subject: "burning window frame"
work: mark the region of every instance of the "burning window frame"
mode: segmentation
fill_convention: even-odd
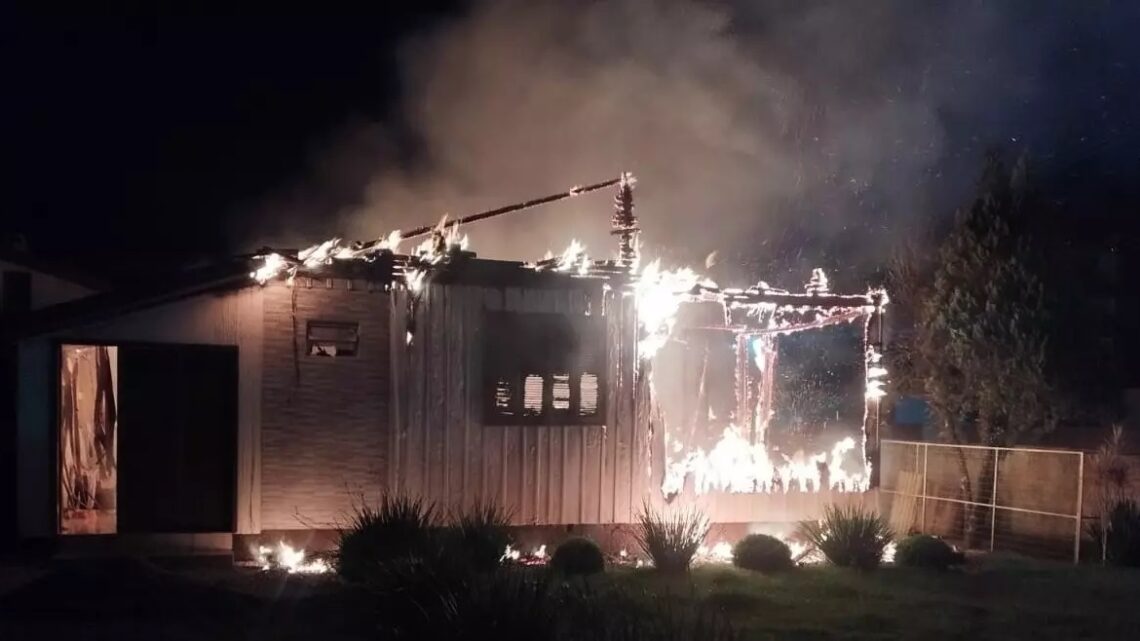
[[[484,312],[483,331],[483,385],[481,395],[483,423],[489,425],[604,425],[606,420],[604,391],[607,379],[606,336],[604,321],[601,317],[553,313],[536,313],[505,311]],[[583,397],[583,381],[593,380],[593,399]],[[532,398],[535,381],[541,381],[538,400]],[[592,400],[591,411],[583,411],[583,400]],[[559,395],[560,381],[564,387],[564,398]]]

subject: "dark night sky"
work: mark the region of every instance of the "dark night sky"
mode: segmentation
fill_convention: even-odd
[[[180,259],[226,250],[231,241],[226,220],[282,184],[299,178],[301,160],[313,143],[353,115],[390,120],[397,88],[393,41],[446,14],[428,2],[415,11],[392,10],[361,19],[153,17],[113,18],[26,16],[4,27],[8,71],[5,126],[11,196],[5,204],[5,229],[25,233],[36,252],[55,254],[77,252],[80,262],[111,260],[123,249],[159,258],[171,251]]]
[[[692,179],[716,194],[711,208],[747,221],[756,209],[785,209],[786,216],[766,221],[765,233],[822,254],[852,251],[848,228],[892,231],[907,221],[945,214],[965,197],[985,147],[1030,148],[1063,195],[1081,200],[1094,193],[1111,208],[1135,211],[1140,164],[1140,59],[1138,3],[1101,0],[1011,9],[1021,3],[933,2],[929,10],[886,1],[852,21],[845,3],[729,3],[731,19],[722,40],[688,40],[691,16],[664,10],[633,14],[620,28],[587,15],[564,46],[544,30],[562,28],[557,9],[475,17],[442,1],[352,18],[117,18],[14,16],[3,25],[5,193],[3,230],[24,232],[35,250],[118,274],[158,255],[173,261],[253,247],[291,222],[314,234],[386,230],[370,217],[378,210],[403,208],[385,176],[425,171],[407,183],[433,197],[446,190],[453,197],[396,221],[432,219],[446,206],[465,211],[546,192],[546,174],[508,190],[458,161],[484,163],[490,139],[466,135],[451,124],[466,117],[457,105],[473,104],[473,123],[483,130],[519,125],[550,172],[568,177],[549,180],[549,187],[605,178],[621,167],[658,177],[649,203],[692,202],[664,191],[671,174],[639,159],[715,168]],[[681,123],[704,136],[711,121],[722,147],[739,145],[740,175],[721,169],[722,155],[689,155],[680,144],[618,140],[601,125],[614,166],[599,167],[579,151],[560,174],[555,147],[519,120],[560,120],[541,99],[577,81],[593,91],[614,79],[596,68],[634,70],[660,58],[662,67],[618,79],[650,77],[645,94],[660,97],[645,117],[647,140],[658,141],[676,114],[691,113],[703,103],[681,103],[707,89],[715,118]],[[544,80],[524,66],[551,47],[560,82],[512,103],[503,123],[494,118],[500,103],[451,86],[477,73],[464,65],[491,41],[507,52],[481,67],[492,90]],[[809,185],[781,194],[779,203],[733,186],[747,181],[750,159],[757,159],[755,172]],[[639,31],[622,50],[598,46],[626,28]],[[829,229],[815,238],[800,214],[810,209]],[[409,66],[408,42],[423,44],[428,62]],[[336,170],[314,179],[314,159],[327,156]],[[500,174],[527,173],[526,152],[520,165],[502,164]],[[727,58],[709,75],[700,60]],[[428,157],[449,170],[420,169]],[[750,146],[752,137],[766,141],[760,153]],[[757,227],[726,227],[753,235]]]

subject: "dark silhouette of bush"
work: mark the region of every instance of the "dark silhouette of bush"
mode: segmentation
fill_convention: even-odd
[[[363,502],[355,505],[348,525],[341,533],[336,554],[337,570],[341,577],[352,582],[364,582],[376,579],[390,570],[393,565],[422,562],[426,558],[437,555],[438,542],[436,534],[435,506],[420,499],[384,494],[375,508]]]
[[[964,555],[957,551],[943,540],[933,536],[924,534],[917,534],[906,537],[897,544],[894,560],[897,565],[942,570],[964,563],[965,559]]]
[[[737,542],[733,549],[733,565],[744,569],[767,573],[782,571],[790,569],[794,566],[790,549],[784,542],[774,537],[764,534],[750,534]]]
[[[1129,567],[1140,567],[1140,507],[1134,500],[1124,500],[1116,503],[1105,519],[1107,528],[1103,528],[1100,522],[1091,525],[1089,531],[1099,553],[1103,547],[1103,554],[1106,561],[1114,565]]]
[[[551,558],[550,565],[553,570],[566,576],[595,574],[604,571],[604,558],[600,549],[597,544],[587,538],[575,537],[566,540],[559,545]]]

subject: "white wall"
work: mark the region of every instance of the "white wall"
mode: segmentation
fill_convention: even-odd
[[[19,512],[21,535],[28,536],[53,536],[55,479],[49,478],[54,453],[52,449],[53,386],[57,383],[53,372],[56,356],[53,352],[58,342],[105,341],[202,344],[238,346],[239,355],[238,460],[236,495],[236,534],[260,533],[260,457],[261,383],[263,343],[263,291],[257,286],[219,294],[204,294],[132,313],[106,321],[44,337],[26,339],[19,344],[20,379],[18,436]]]
[[[31,273],[31,308],[34,310],[84,297],[93,294],[94,290],[72,282],[29,269],[23,266],[6,262],[0,260],[0,273],[7,271]],[[0,301],[3,296],[3,282],[0,278]]]

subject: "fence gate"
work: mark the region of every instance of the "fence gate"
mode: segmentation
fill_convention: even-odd
[[[1069,558],[1078,563],[1080,554],[1084,453],[1078,451],[974,446],[882,440],[881,487],[886,513],[897,534],[924,533],[937,535],[968,549],[1012,551],[1038,557]]]

